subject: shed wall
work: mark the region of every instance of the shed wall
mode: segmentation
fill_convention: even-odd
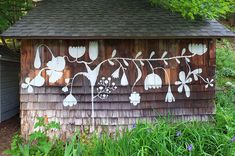
[[[190,97],[186,97],[184,93],[178,93],[178,86],[174,83],[179,80],[179,75],[180,71],[188,72],[188,68],[183,59],[179,65],[176,60],[169,61],[167,66],[162,60],[152,64],[165,69],[170,78],[171,89],[176,101],[168,104],[165,100],[169,82],[164,71],[159,70],[155,72],[162,78],[162,87],[159,89],[144,90],[144,80],[151,70],[146,63],[143,67],[137,62],[142,72],[142,77],[133,89],[141,95],[141,103],[134,107],[130,102],[129,97],[132,91],[131,88],[136,78],[137,71],[134,65],[130,63],[126,72],[129,82],[129,86],[120,86],[120,79],[114,79],[118,89],[111,93],[107,99],[103,100],[97,99],[94,106],[95,112],[95,125],[98,130],[108,128],[111,132],[117,128],[130,127],[140,120],[154,122],[157,116],[171,116],[173,120],[196,120],[207,121],[214,115],[214,100],[215,87],[205,88],[205,82],[200,79],[189,84],[190,92]],[[25,136],[32,132],[36,117],[41,116],[46,116],[51,120],[60,122],[62,127],[61,134],[70,135],[77,127],[82,129],[91,127],[91,86],[87,78],[79,77],[74,81],[73,94],[78,101],[77,105],[70,107],[63,106],[63,101],[68,94],[63,92],[61,88],[65,86],[65,79],[70,78],[79,71],[84,71],[86,66],[66,62],[66,67],[63,71],[63,77],[55,83],[49,83],[45,71],[42,72],[42,76],[46,79],[45,84],[41,87],[34,87],[34,93],[28,93],[26,89],[21,89],[20,97],[21,107],[21,133]],[[114,49],[117,49],[117,55],[121,57],[135,57],[137,52],[142,51],[144,55],[140,56],[148,59],[151,52],[155,50],[157,58],[161,58],[162,54],[166,51],[168,52],[167,56],[171,57],[181,55],[183,47],[187,49],[185,55],[189,55],[188,45],[192,43],[198,44],[201,43],[206,45],[208,49],[206,53],[202,55],[196,55],[190,59],[189,64],[192,70],[200,68],[202,69],[201,77],[210,79],[214,78],[215,72],[215,41],[212,39],[196,39],[175,40],[98,40],[99,46],[99,57],[91,66],[94,68],[100,62],[105,59],[110,58]],[[88,50],[89,40],[23,40],[21,52],[21,83],[24,83],[26,77],[34,78],[40,71],[34,68],[34,62],[36,47],[40,44],[45,44],[51,49],[55,56],[69,56],[68,51],[69,46],[85,46]],[[101,69],[97,80],[99,80],[104,76],[106,77],[112,74],[117,65],[112,65],[105,63]],[[51,60],[51,56],[49,52],[46,48],[41,48],[40,56],[42,61],[42,67],[46,66],[47,62]],[[87,51],[81,60],[89,61],[89,57]]]
[[[0,72],[1,72],[0,79],[1,86],[0,89],[1,98],[0,102],[1,110],[1,121],[7,120],[8,119],[19,113],[19,108],[20,104],[19,99],[19,77],[20,67],[19,62],[15,62],[3,61],[0,60],[0,67],[1,65]]]

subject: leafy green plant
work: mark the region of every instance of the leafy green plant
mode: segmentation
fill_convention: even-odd
[[[181,14],[182,16],[193,20],[197,18],[205,19],[209,18],[210,19],[218,19],[219,17],[223,17],[227,14],[235,10],[234,7],[235,7],[235,3],[234,0],[187,0],[150,0],[151,4],[161,6],[174,12],[177,12]]]

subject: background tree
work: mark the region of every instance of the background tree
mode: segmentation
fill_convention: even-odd
[[[225,17],[228,14],[235,11],[235,1],[233,0],[150,0],[151,4],[161,6],[174,12],[176,12],[180,13],[183,17],[188,18],[193,20],[196,19],[217,19],[221,17]]]

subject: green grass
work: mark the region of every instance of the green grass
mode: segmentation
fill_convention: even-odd
[[[155,124],[141,123],[134,125],[132,129],[121,132],[117,132],[111,135],[107,133],[89,135],[86,133],[81,134],[75,133],[73,137],[65,142],[60,141],[58,137],[50,140],[46,133],[52,129],[59,129],[58,124],[54,122],[48,123],[47,124],[43,118],[38,118],[38,122],[35,126],[44,128],[44,131],[38,131],[30,135],[29,141],[25,141],[21,136],[17,135],[13,138],[11,149],[5,152],[8,154],[16,156],[24,155],[47,156],[77,156],[81,155],[86,156],[152,156],[218,156],[235,156],[235,90],[234,86],[226,87],[225,86],[226,81],[235,82],[234,72],[235,70],[235,54],[228,41],[223,40],[217,44],[217,52],[216,56],[217,66],[216,72],[217,86],[223,89],[216,93],[216,115],[213,122],[185,122],[169,123],[167,119],[159,118]]]

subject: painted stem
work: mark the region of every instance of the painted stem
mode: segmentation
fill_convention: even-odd
[[[91,85],[91,93],[92,107],[92,112],[91,116],[92,118],[92,133],[95,129],[95,125],[94,116],[95,118],[94,113],[94,87],[95,86]]]

